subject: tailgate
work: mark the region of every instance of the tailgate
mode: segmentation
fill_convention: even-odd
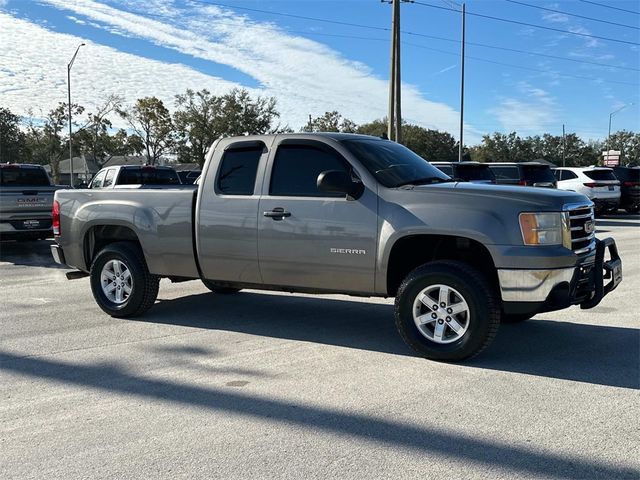
[[[3,187],[0,192],[0,219],[5,220],[11,217],[15,217],[24,218],[36,216],[50,216],[52,210],[55,187]]]

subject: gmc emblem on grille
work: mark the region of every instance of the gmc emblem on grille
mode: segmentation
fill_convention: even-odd
[[[588,234],[589,234],[593,233],[595,229],[595,225],[593,221],[586,221],[584,225],[584,231]]]

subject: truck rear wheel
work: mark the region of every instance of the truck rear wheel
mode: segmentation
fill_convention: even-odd
[[[214,283],[207,280],[202,280],[202,283],[212,292],[218,294],[233,294],[238,293],[241,289],[237,288],[227,287],[223,287],[215,285]]]
[[[131,317],[140,315],[150,308],[155,302],[159,288],[159,277],[149,272],[142,252],[138,246],[129,242],[117,242],[107,246],[97,254],[91,267],[90,278],[91,287],[94,298],[102,310],[114,317]]]
[[[397,329],[407,345],[420,355],[428,359],[444,361],[458,361],[475,356],[490,344],[495,336],[500,323],[500,308],[494,291],[485,277],[477,271],[464,263],[455,261],[436,261],[416,268],[405,279],[397,292],[395,304],[395,315]]]

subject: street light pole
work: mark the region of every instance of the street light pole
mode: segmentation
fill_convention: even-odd
[[[610,139],[611,133],[612,117],[616,114],[629,106],[630,106],[634,105],[633,101],[632,103],[626,104],[621,107],[613,112],[610,113],[609,118],[609,124],[607,140],[607,151],[611,150]]]
[[[69,149],[70,171],[70,184],[71,188],[74,188],[73,169],[72,141],[72,125],[71,102],[71,81],[70,72],[76,57],[80,48],[86,44],[82,42],[77,48],[72,58],[67,67],[68,95],[68,112],[69,134]]]

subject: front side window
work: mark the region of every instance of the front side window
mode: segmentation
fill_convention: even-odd
[[[308,145],[283,145],[278,148],[274,162],[271,178],[270,194],[276,196],[332,197],[344,197],[344,194],[338,193],[323,192],[317,189],[317,179],[320,173],[329,170],[339,170],[348,172],[346,163],[339,154]]]
[[[90,188],[94,189],[97,188],[102,188],[103,186],[104,179],[106,174],[106,171],[100,171],[93,180]]]
[[[217,190],[219,193],[227,195],[253,195],[259,162],[264,150],[264,146],[252,146],[252,147],[232,149],[227,150],[223,156],[216,184]]]

